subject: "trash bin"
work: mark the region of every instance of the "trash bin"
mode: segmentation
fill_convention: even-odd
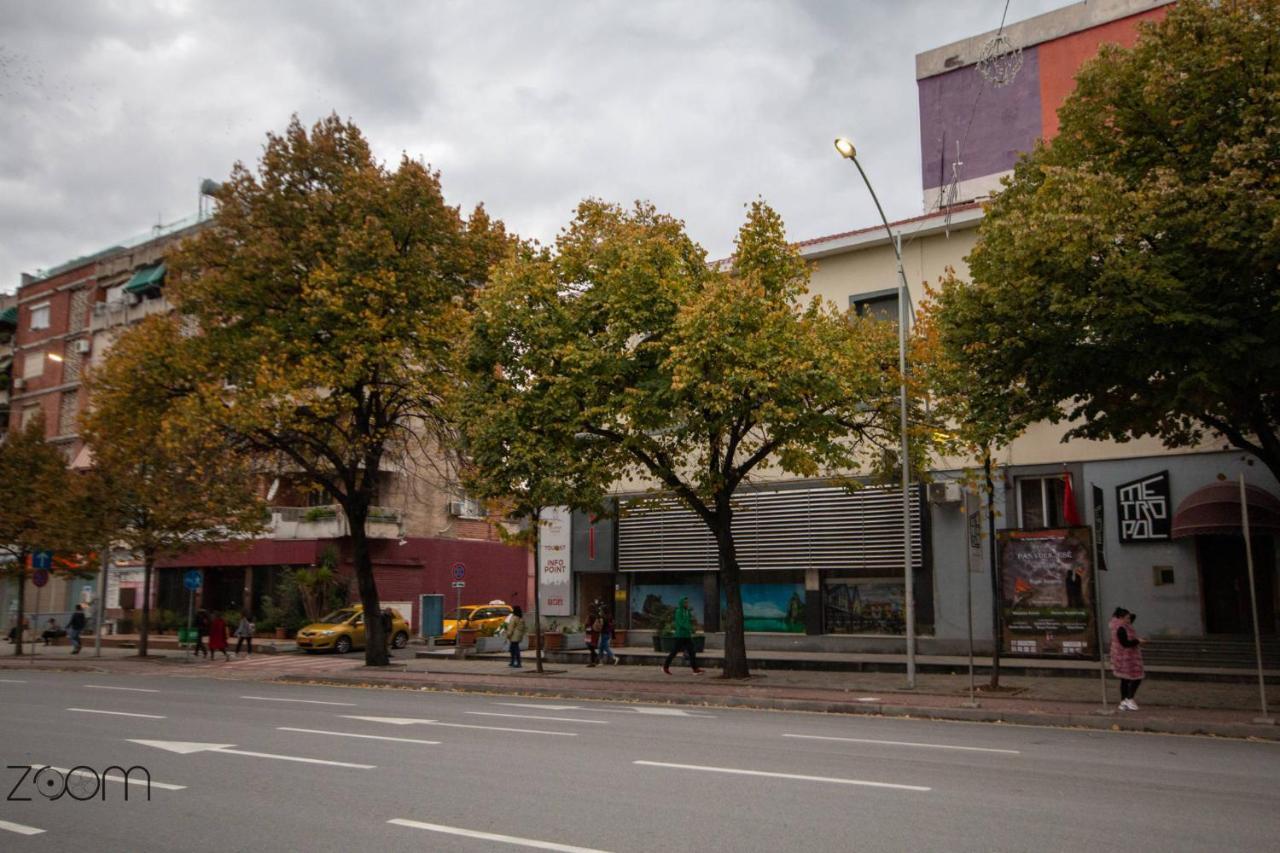
[[[198,632],[196,628],[179,628],[178,633],[178,638],[179,646],[184,648],[194,646],[198,638]]]

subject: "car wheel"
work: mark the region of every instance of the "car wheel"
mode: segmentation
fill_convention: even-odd
[[[349,653],[352,649],[352,643],[350,637],[346,636],[343,636],[338,638],[335,644],[335,651],[340,654],[344,654]]]
[[[403,631],[399,631],[393,636],[392,644],[395,649],[402,649],[408,646],[409,639],[408,634]]]

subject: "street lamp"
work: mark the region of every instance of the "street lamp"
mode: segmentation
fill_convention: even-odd
[[[901,256],[901,235],[892,231],[874,189],[858,159],[855,145],[848,138],[839,137],[833,143],[840,156],[851,161],[857,168],[874,202],[895,253],[899,285],[899,315],[898,332],[900,383],[900,413],[904,554],[904,601],[906,628],[907,688],[915,688],[915,617],[914,610],[913,553],[911,538],[908,425],[906,366],[906,345],[909,293]]]

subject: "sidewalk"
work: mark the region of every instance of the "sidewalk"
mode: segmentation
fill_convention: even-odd
[[[195,666],[184,653],[160,653],[142,660],[127,649],[104,649],[102,658],[94,658],[91,649],[74,658],[64,648],[54,648],[32,660],[0,655],[0,669],[60,669],[138,675],[175,675],[428,690],[516,694],[545,697],[820,712],[1073,727],[1104,730],[1210,735],[1280,741],[1280,726],[1254,723],[1259,714],[1257,684],[1150,680],[1141,685],[1138,712],[1116,712],[1117,682],[1108,678],[1108,714],[1103,716],[1099,678],[1051,678],[1002,674],[1000,694],[978,693],[979,708],[970,707],[968,674],[920,673],[915,690],[907,690],[902,673],[768,669],[755,672],[746,682],[719,679],[714,669],[696,676],[685,666],[674,666],[670,676],[664,674],[651,649],[625,648],[617,650],[628,660],[653,663],[591,667],[575,662],[545,662],[543,675],[536,672],[532,655],[526,653],[524,669],[507,668],[505,656],[416,658],[413,647],[395,653],[391,668],[367,669],[360,656],[282,654]],[[1268,703],[1274,717],[1280,701],[1280,688],[1269,684]],[[576,660],[576,652],[562,658]]]

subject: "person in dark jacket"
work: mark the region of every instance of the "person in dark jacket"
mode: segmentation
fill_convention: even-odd
[[[80,636],[86,625],[87,620],[84,613],[82,604],[77,604],[76,608],[69,621],[66,629],[68,637],[72,644],[72,654],[79,654],[81,650]]]
[[[209,634],[210,627],[210,619],[208,613],[202,609],[196,613],[194,624],[194,628],[196,632],[196,642],[193,651],[193,655],[198,655],[209,656],[209,650],[204,641]]]
[[[392,646],[392,634],[394,622],[394,618],[390,608],[383,608],[380,614],[380,622],[383,634],[384,644],[389,651]]]
[[[514,605],[511,615],[505,626],[506,634],[510,656],[509,668],[522,668],[521,653],[521,643],[527,635],[527,626],[523,617],[523,611],[519,605]]]

